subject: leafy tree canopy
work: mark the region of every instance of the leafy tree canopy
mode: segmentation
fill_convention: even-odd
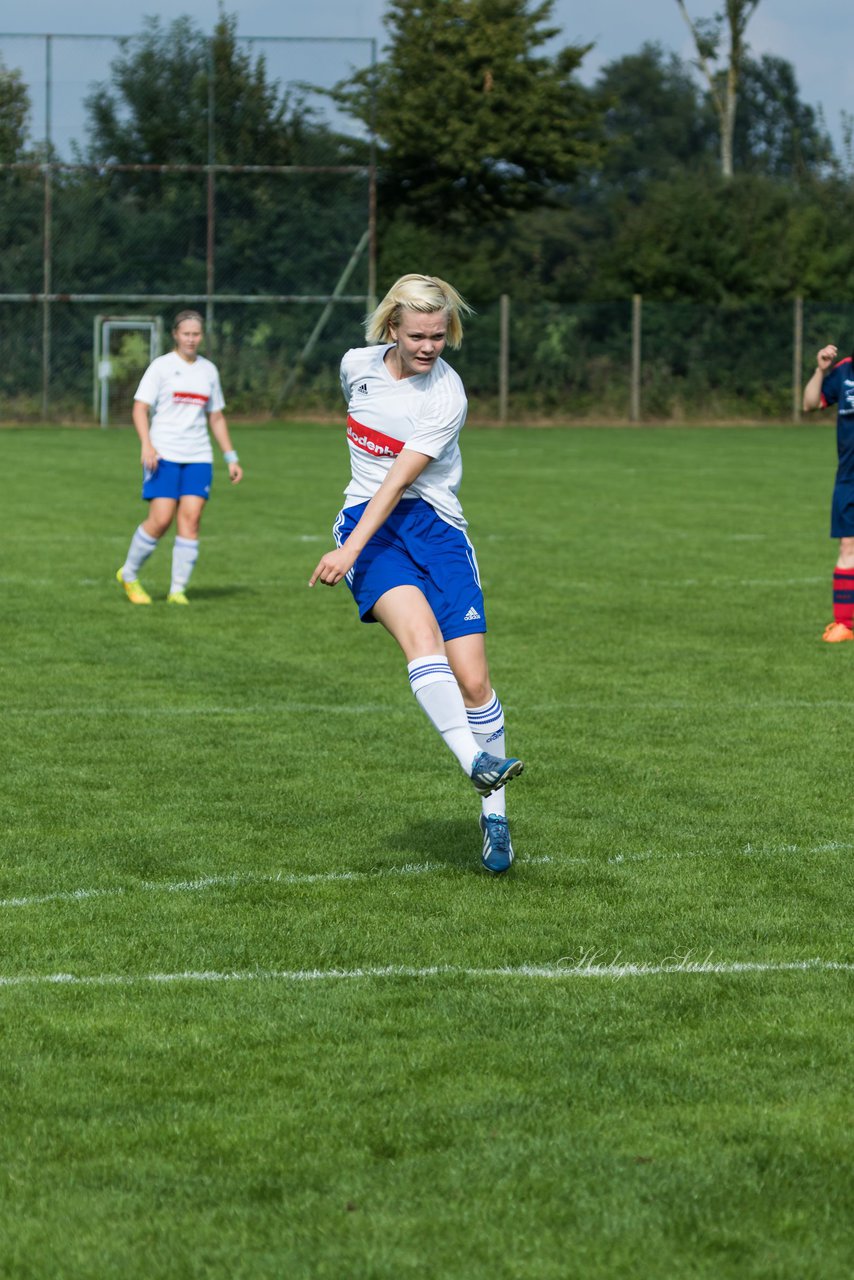
[[[734,132],[734,157],[736,168],[794,181],[819,174],[833,163],[833,147],[820,114],[815,108],[801,101],[794,67],[785,59],[765,54],[758,61],[748,58],[743,62]]]
[[[416,222],[444,227],[487,223],[546,201],[555,186],[574,182],[582,165],[590,163],[596,153],[598,113],[576,75],[588,47],[566,46],[551,57],[541,50],[560,33],[549,22],[554,0],[532,6],[522,0],[392,0],[384,21],[390,38],[385,60],[336,87],[334,97],[346,110],[376,132],[382,149],[382,192],[387,213],[402,206]]]
[[[238,44],[235,16],[221,12],[211,38],[204,34],[185,16],[165,26],[158,17],[148,18],[141,34],[122,41],[122,51],[113,63],[110,83],[97,86],[87,100],[90,130],[90,156],[94,161],[143,164],[206,163],[209,158],[209,98],[212,90],[214,109],[212,136],[214,162],[233,164],[296,164],[313,126],[303,103],[280,92],[278,84],[269,80],[263,56],[254,58]]]
[[[0,60],[0,163],[13,163],[20,158],[25,146],[30,108],[30,98],[26,87],[18,70],[7,69]]]
[[[600,181],[606,188],[615,185],[636,195],[648,181],[706,162],[717,149],[717,128],[690,67],[674,53],[666,53],[659,43],[645,43],[637,53],[619,58],[603,67],[594,86],[594,97],[604,110],[604,131],[608,146],[604,159]]]

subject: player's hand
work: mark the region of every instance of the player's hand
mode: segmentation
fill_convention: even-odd
[[[240,464],[235,462],[236,463],[229,463],[228,468],[230,479],[232,484],[237,484],[242,480],[244,472]]]
[[[836,345],[829,344],[821,349],[817,354],[817,366],[825,372],[837,360],[838,352]]]
[[[355,562],[356,556],[349,552],[346,545],[328,553],[321,558],[308,583],[309,587],[313,587],[318,580],[325,585],[334,586],[343,579],[350,570]]]
[[[157,470],[160,458],[154,446],[149,443],[142,446],[141,453],[141,460],[143,468],[148,472],[153,475]]]

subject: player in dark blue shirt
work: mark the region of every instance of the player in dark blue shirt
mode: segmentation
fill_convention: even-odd
[[[832,502],[831,536],[839,539],[839,553],[833,576],[833,603],[834,621],[825,628],[823,640],[830,643],[854,640],[854,364],[851,356],[838,360],[838,351],[834,345],[827,345],[817,353],[817,368],[804,388],[803,405],[805,412],[837,404],[837,436],[838,464]]]

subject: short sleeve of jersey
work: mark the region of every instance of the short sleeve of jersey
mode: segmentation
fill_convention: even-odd
[[[139,400],[149,405],[156,404],[161,382],[156,361],[150,364],[143,375],[134,396],[134,400]]]
[[[407,439],[405,447],[436,459],[450,446],[455,445],[466,418],[467,402],[462,383],[456,372],[442,362],[436,371],[437,377],[430,390],[424,410],[412,435]]]
[[[823,379],[821,391],[823,406],[828,406],[837,403],[840,395],[841,369],[838,364]]]
[[[225,406],[225,402],[221,386],[218,369],[213,365],[213,370],[211,384],[211,391],[207,407],[207,413],[221,412]]]
[[[339,373],[341,386],[345,401],[349,401],[350,396],[351,380],[350,365],[352,357],[355,353],[353,348],[345,353],[341,361],[340,369]]]

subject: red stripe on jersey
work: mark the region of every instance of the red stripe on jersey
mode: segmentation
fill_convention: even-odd
[[[203,405],[207,403],[208,397],[206,394],[187,391],[176,391],[173,392],[173,400],[183,403],[189,403]]]
[[[365,452],[375,457],[396,457],[404,447],[403,442],[358,423],[352,416],[348,415],[347,422],[347,436],[350,443]]]

